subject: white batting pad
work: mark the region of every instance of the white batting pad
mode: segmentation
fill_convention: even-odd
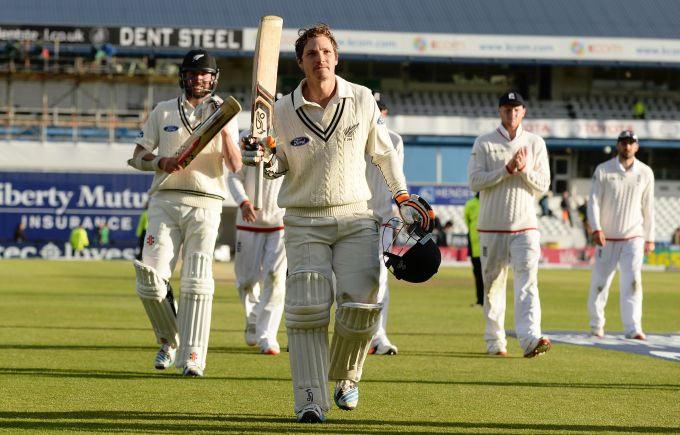
[[[331,283],[323,275],[312,272],[304,272],[291,275],[286,280],[285,312],[289,351],[294,394],[294,409],[297,414],[304,406],[314,403],[318,405],[325,411],[330,410],[331,403],[328,387],[328,325],[330,321],[330,309],[332,298],[332,290]]]
[[[345,303],[336,309],[335,320],[335,328],[330,353],[330,367],[329,378],[335,380],[349,379],[358,382],[361,377],[363,365],[369,349],[371,340],[379,325],[379,317],[382,305],[380,304]]]
[[[166,343],[170,344],[175,347],[179,344],[178,330],[176,319],[176,308],[174,302],[171,298],[167,298],[168,292],[168,285],[157,273],[153,268],[139,261],[135,260],[134,265],[136,273],[136,290],[142,302],[159,344]]]
[[[176,361],[176,365],[179,369],[190,363],[204,370],[206,361],[211,321],[211,313],[214,290],[214,281],[212,277],[212,258],[209,254],[198,252],[192,254],[182,267],[182,276],[180,282],[181,292],[178,315],[178,323],[180,335],[180,344]]]

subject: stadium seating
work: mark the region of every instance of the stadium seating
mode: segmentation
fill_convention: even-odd
[[[646,108],[646,119],[677,120],[680,116],[680,96],[671,96],[664,94],[648,94],[642,95],[605,93],[589,95],[572,94],[556,100],[541,100],[529,99],[528,104],[530,108],[529,117],[534,118],[561,119],[565,118],[586,119],[633,119],[632,106],[636,100],[642,101]],[[497,92],[413,91],[392,90],[383,92],[384,100],[389,102],[393,114],[406,115],[440,115],[476,117],[497,117],[496,109],[498,98]]]

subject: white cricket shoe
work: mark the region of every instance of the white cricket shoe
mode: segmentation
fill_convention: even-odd
[[[155,358],[154,365],[155,369],[160,370],[164,370],[170,367],[174,364],[177,349],[168,344],[163,344],[157,353]]]
[[[603,328],[591,328],[590,335],[591,337],[601,339],[602,337],[603,339],[605,334]]]
[[[203,377],[203,370],[194,364],[190,363],[188,363],[188,364],[184,366],[183,372],[183,376],[188,377]]]
[[[357,407],[359,399],[359,391],[357,383],[351,380],[341,380],[336,383],[334,398],[335,402],[339,409],[350,411],[353,410]]]
[[[398,355],[398,350],[397,346],[393,345],[387,338],[385,340],[378,343],[372,343],[369,352],[370,354],[381,355]]]
[[[488,342],[487,345],[487,353],[490,355],[504,357],[508,355],[507,349],[503,343],[497,341],[495,342]]]
[[[280,348],[279,344],[275,341],[270,342],[267,338],[259,341],[260,353],[268,355],[276,355],[280,354]]]
[[[627,339],[642,340],[646,340],[646,335],[642,332],[636,332],[638,333],[630,334],[626,334],[625,337]]]
[[[297,422],[302,423],[321,423],[325,421],[325,417],[323,411],[319,405],[312,403],[303,407],[297,414]]]
[[[253,346],[257,345],[258,339],[257,341],[256,332],[256,324],[252,323],[247,323],[245,328],[244,335],[245,341],[248,346]]]

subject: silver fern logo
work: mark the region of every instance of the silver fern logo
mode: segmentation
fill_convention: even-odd
[[[349,141],[353,139],[355,133],[359,125],[359,123],[354,124],[348,127],[344,130],[345,139]]]

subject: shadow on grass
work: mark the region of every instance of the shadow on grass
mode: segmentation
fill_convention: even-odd
[[[0,344],[0,350],[54,350],[58,351],[62,350],[67,351],[97,351],[101,350],[108,351],[112,350],[119,351],[147,351],[151,354],[155,354],[158,349],[157,347],[141,346],[100,345],[56,345],[34,344],[25,345],[23,344]],[[234,346],[230,347],[220,346],[215,346],[210,348],[210,353],[227,354],[259,354],[259,349],[255,348],[250,348],[243,346]]]
[[[496,381],[468,381],[446,380],[398,379],[362,379],[361,384],[403,384],[426,385],[450,385],[463,386],[543,388],[558,389],[602,389],[625,390],[655,390],[680,391],[680,384],[641,384],[625,383],[619,384],[605,383],[530,382],[510,381],[506,382]],[[169,371],[164,373],[155,371],[143,372],[97,370],[92,371],[69,369],[33,368],[0,368],[0,376],[5,375],[40,376],[62,378],[126,379],[147,379],[151,378],[166,379],[185,379],[176,371]],[[265,382],[291,382],[290,376],[282,377],[212,376],[208,373],[206,377],[193,380],[198,381],[242,381]]]
[[[51,330],[83,330],[88,331],[92,330],[115,331],[143,331],[145,332],[153,330],[149,327],[136,328],[130,327],[106,326],[54,326],[32,325],[19,325],[11,324],[9,325],[0,325],[0,329],[28,329]],[[210,332],[233,333],[243,334],[243,329],[230,329],[212,328]]]
[[[196,414],[164,412],[112,411],[81,411],[65,412],[55,411],[53,412],[0,412],[0,428],[9,429],[38,430],[119,431],[170,433],[187,433],[201,431],[208,431],[212,433],[227,432],[257,432],[275,433],[292,430],[296,432],[367,433],[402,433],[406,431],[413,434],[451,431],[457,429],[478,429],[492,431],[500,431],[509,430],[535,432],[568,431],[583,432],[624,432],[675,433],[676,428],[656,426],[637,426],[558,424],[533,424],[478,422],[439,422],[425,421],[359,420],[334,421],[332,417],[328,422],[322,425],[310,425],[294,423],[293,418],[266,414],[223,415],[219,414]]]
[[[292,380],[288,377],[241,377],[211,376],[208,374],[202,378],[188,378],[181,376],[179,370],[168,370],[163,372],[155,371],[130,371],[88,370],[64,369],[36,368],[0,368],[0,376],[6,375],[17,376],[34,376],[43,377],[66,378],[117,379],[158,379],[191,380],[192,382],[215,381],[213,380],[236,381],[271,382],[289,382]]]

